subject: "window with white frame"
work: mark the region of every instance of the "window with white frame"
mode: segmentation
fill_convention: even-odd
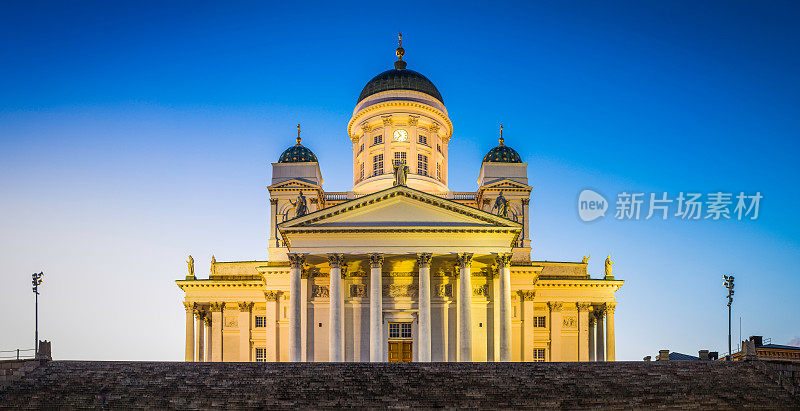
[[[261,328],[266,327],[266,317],[264,316],[255,316],[255,328]]]
[[[364,179],[365,171],[364,164],[363,162],[359,162],[359,181],[363,180]]]
[[[398,151],[394,153],[393,166],[404,165],[406,164],[407,153],[404,151]]]
[[[422,154],[418,154],[417,170],[417,174],[427,176],[428,174],[428,157]]]
[[[436,165],[436,175],[438,180],[441,180],[441,165],[442,164],[438,163]]]
[[[427,136],[425,135],[418,135],[418,143],[421,144],[426,145],[427,147],[428,143]]]
[[[389,323],[389,338],[412,338],[412,323]]]
[[[382,135],[377,135],[373,137],[373,143],[372,145],[382,144],[383,142],[383,135],[381,134]]]
[[[383,154],[378,154],[373,157],[373,176],[375,176],[383,174],[384,165],[383,164]]]
[[[537,328],[545,328],[546,326],[546,317],[544,316],[537,316],[533,317],[533,326]]]
[[[536,362],[545,362],[545,359],[546,349],[542,348],[538,348],[540,349],[534,349],[533,352],[533,361]]]
[[[256,348],[256,362],[267,362],[267,349],[265,348]]]

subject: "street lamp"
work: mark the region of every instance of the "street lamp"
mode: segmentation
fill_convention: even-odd
[[[35,295],[35,357],[39,358],[38,357],[38,298],[39,292],[38,287],[42,282],[43,272],[32,274],[32,278],[33,292]]]
[[[727,304],[729,313],[728,324],[728,354],[725,359],[730,362],[732,354],[731,343],[731,307],[733,299],[734,291],[734,276],[732,275],[728,276],[723,274],[723,283],[724,287],[729,291],[727,297],[728,301]]]

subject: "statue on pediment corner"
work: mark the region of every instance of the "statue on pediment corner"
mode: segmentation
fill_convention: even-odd
[[[409,172],[409,167],[404,164],[398,164],[394,166],[394,174],[395,180],[393,186],[406,186],[407,176]]]
[[[508,219],[509,207],[509,201],[503,196],[503,192],[501,190],[492,208],[492,211],[497,210],[497,215]]]

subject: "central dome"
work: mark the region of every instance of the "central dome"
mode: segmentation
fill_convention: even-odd
[[[433,97],[443,103],[442,96],[434,84],[425,76],[415,71],[406,69],[391,69],[377,75],[366,84],[359,96],[357,103],[372,95],[385,91],[396,90],[410,90],[424,93]]]

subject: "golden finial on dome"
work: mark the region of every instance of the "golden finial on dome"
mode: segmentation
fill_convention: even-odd
[[[504,145],[503,130],[503,126],[501,123],[500,128],[500,134],[499,143],[501,146]]]
[[[298,145],[300,145],[301,141],[300,132],[301,134],[300,124],[298,124],[297,127],[297,136],[296,140]]]
[[[404,55],[405,51],[402,47],[402,33],[398,33],[398,47],[396,50],[396,55],[398,59],[399,60],[395,62],[395,68],[398,70],[402,70],[406,68],[406,64],[402,59]]]

